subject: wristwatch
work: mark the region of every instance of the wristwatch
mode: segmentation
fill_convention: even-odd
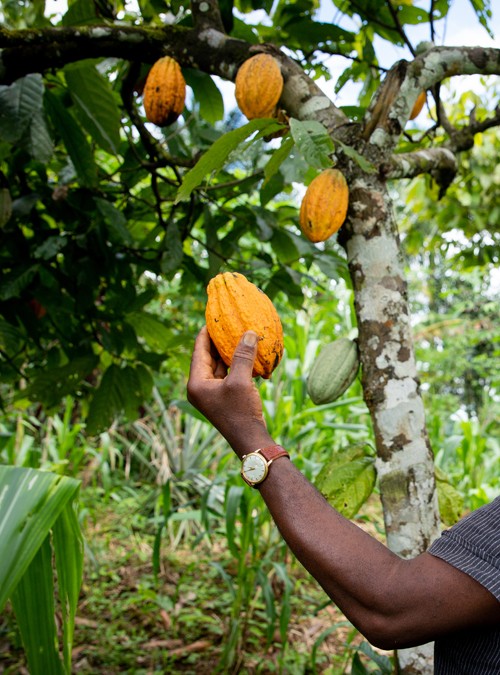
[[[289,457],[289,453],[280,445],[271,445],[257,450],[242,457],[241,476],[250,486],[254,487],[262,483],[268,474],[271,463],[279,457]]]

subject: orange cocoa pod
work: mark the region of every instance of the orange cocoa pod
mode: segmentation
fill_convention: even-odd
[[[269,54],[259,53],[245,61],[238,70],[235,80],[235,95],[239,108],[249,120],[259,118],[274,117],[277,112],[277,104],[282,93],[284,81],[278,61]]]
[[[415,119],[420,113],[423,107],[426,102],[426,91],[422,91],[418,96],[415,102],[409,117],[409,121]]]
[[[230,366],[237,345],[244,332],[252,330],[259,336],[258,349],[252,376],[261,376],[268,379],[282,358],[284,347],[282,325],[278,314],[270,298],[242,274],[234,272],[225,272],[217,275],[210,280],[207,289],[208,298],[206,306],[206,323],[209,335],[225,364]]]
[[[345,220],[348,206],[349,192],[346,180],[343,174],[338,169],[328,168],[315,177],[308,187],[301,204],[299,219],[301,230],[308,239],[313,242],[321,242],[327,239],[339,229]]]
[[[147,119],[151,122],[161,127],[170,125],[177,119],[184,109],[186,90],[186,83],[179,65],[172,57],[166,56],[161,58],[153,65],[148,74],[143,93],[143,103]]]

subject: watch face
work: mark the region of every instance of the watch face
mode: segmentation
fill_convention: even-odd
[[[267,473],[267,462],[260,454],[250,454],[243,459],[242,466],[242,471],[247,479],[252,483],[259,483],[264,479]]]

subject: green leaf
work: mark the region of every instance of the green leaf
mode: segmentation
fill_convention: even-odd
[[[445,525],[450,526],[454,524],[462,517],[464,509],[464,500],[463,496],[450,482],[444,472],[437,467],[435,467],[436,486],[437,490],[440,516],[441,520]]]
[[[73,394],[83,378],[93,371],[98,363],[98,357],[94,355],[77,357],[64,366],[56,367],[53,366],[37,373],[37,374],[31,381],[27,388],[22,391],[18,394],[17,398],[27,398],[33,401],[38,401],[42,402],[49,408],[51,408],[59,403],[63,397],[69,394]]]
[[[101,214],[109,230],[109,239],[114,242],[119,243],[129,243],[132,241],[132,237],[126,226],[127,220],[123,212],[117,208],[110,201],[98,198],[95,200],[98,210]]]
[[[61,22],[63,26],[82,25],[89,23],[93,23],[97,21],[96,6],[97,6],[95,2],[87,0],[74,0],[69,6],[67,11],[62,18]]]
[[[491,38],[494,39],[494,35],[489,25],[492,18],[492,16],[490,0],[470,0],[472,6],[481,24],[486,30]]]
[[[182,241],[178,225],[174,221],[170,221],[168,224],[164,239],[165,250],[162,254],[161,263],[161,271],[167,278],[171,278],[181,265],[184,254]]]
[[[59,656],[57,633],[55,618],[54,589],[52,567],[52,551],[50,543],[50,537],[47,535],[28,568],[19,581],[11,597],[12,604],[21,636],[31,675],[43,675],[50,673],[56,675],[61,675],[65,672]]]
[[[21,349],[25,338],[20,330],[0,317],[0,349],[7,354],[17,353],[16,352]]]
[[[159,318],[145,311],[130,312],[126,317],[126,322],[132,326],[137,336],[143,339],[152,350],[163,353],[167,352],[170,346],[172,338],[172,333],[170,329],[161,322]]]
[[[53,545],[55,556],[60,604],[63,627],[63,652],[66,672],[71,673],[73,635],[75,619],[83,575],[84,548],[82,535],[76,511],[72,504],[68,503],[55,523],[53,530]]]
[[[112,363],[104,373],[99,386],[90,404],[87,420],[87,431],[89,435],[94,435],[108,428],[122,413],[129,419],[136,419],[138,412],[138,407],[151,392],[153,381],[148,369],[141,365],[137,367],[129,365],[122,367]]]
[[[47,163],[52,156],[54,148],[52,141],[42,109],[34,114],[29,127],[28,133],[23,140],[25,146],[32,157],[36,160],[43,163]]]
[[[345,155],[346,155],[352,159],[358,164],[361,169],[367,173],[373,173],[377,170],[374,166],[352,147],[342,142],[337,139],[336,142],[341,148]]]
[[[58,97],[50,91],[45,91],[45,98],[46,108],[54,126],[58,133],[61,137],[70,157],[79,178],[84,186],[93,187],[97,186],[97,169],[90,146],[85,135],[80,127]]]
[[[114,420],[122,413],[124,408],[122,388],[126,383],[122,370],[117,364],[111,364],[103,374],[100,384],[95,393],[90,403],[86,426],[88,434],[92,436],[110,427]]]
[[[241,486],[230,486],[226,496],[225,508],[226,526],[226,531],[227,543],[230,551],[235,558],[238,558],[239,552],[236,540],[236,526],[238,518],[238,513],[242,498],[243,498],[244,488]]]
[[[300,121],[290,117],[290,131],[298,149],[308,164],[318,169],[324,169],[330,167],[332,164],[331,156],[334,151],[334,144],[325,127],[320,123],[316,121]]]
[[[190,69],[184,69],[183,72],[186,82],[193,90],[194,96],[200,107],[200,114],[208,123],[213,125],[218,121],[222,120],[224,116],[224,101],[220,91],[214,82],[211,76],[201,71]]]
[[[33,266],[23,270],[14,270],[9,274],[5,274],[3,280],[0,285],[0,300],[7,300],[11,298],[19,297],[22,292],[30,283],[38,270],[38,265]]]
[[[113,93],[109,80],[99,73],[95,66],[85,63],[67,65],[64,70],[67,85],[74,103],[78,111],[81,123],[98,145],[108,153],[117,155],[120,144],[120,126],[121,114]]]
[[[0,86],[0,138],[9,142],[15,142],[22,138],[34,115],[42,109],[44,88],[41,74],[31,74],[17,80],[9,86]]]
[[[281,165],[289,156],[292,149],[295,143],[294,138],[289,136],[282,141],[281,147],[274,151],[271,157],[264,168],[264,177],[265,175],[264,185],[278,172]]]
[[[2,551],[0,558],[0,612],[25,572],[65,506],[76,497],[80,482],[70,478],[28,468],[0,466],[0,547]]]
[[[242,127],[231,131],[225,134],[217,140],[201,158],[194,167],[185,174],[181,185],[177,193],[175,203],[188,199],[192,191],[200,185],[206,177],[220,170],[228,158],[230,154],[236,150],[240,144],[257,131],[266,133],[271,129],[276,126],[276,121],[271,119],[257,119],[249,122]]]
[[[344,451],[333,453],[330,458],[323,466],[316,479],[316,487],[335,508],[348,518],[354,517],[362,505],[368,498],[372,492],[375,484],[376,475],[373,458],[365,455],[364,448],[356,446]]]

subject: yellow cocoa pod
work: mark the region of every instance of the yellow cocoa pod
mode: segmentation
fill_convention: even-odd
[[[338,169],[328,168],[315,177],[308,187],[301,204],[299,220],[302,231],[311,242],[321,242],[327,239],[339,229],[345,220],[348,206],[349,190],[344,176]]]
[[[170,125],[177,119],[184,109],[186,90],[186,84],[179,64],[172,57],[166,56],[161,58],[153,65],[148,74],[143,93],[143,103],[147,119],[151,122],[161,127]]]
[[[268,379],[280,361],[283,353],[284,346],[282,325],[276,309],[268,296],[242,274],[234,272],[225,272],[217,275],[211,279],[207,287],[206,322],[209,335],[225,364],[230,366],[236,347],[244,332],[251,330],[255,331],[259,338],[257,355],[253,372],[253,377],[260,376]]]
[[[426,92],[424,91],[420,93],[415,102],[409,117],[409,121],[415,119],[420,113],[423,107],[426,102]]]
[[[235,81],[235,95],[239,108],[249,120],[258,118],[275,117],[277,110],[277,105],[283,89],[283,78],[279,64],[276,59],[269,54],[261,53],[246,60],[239,69]]]

